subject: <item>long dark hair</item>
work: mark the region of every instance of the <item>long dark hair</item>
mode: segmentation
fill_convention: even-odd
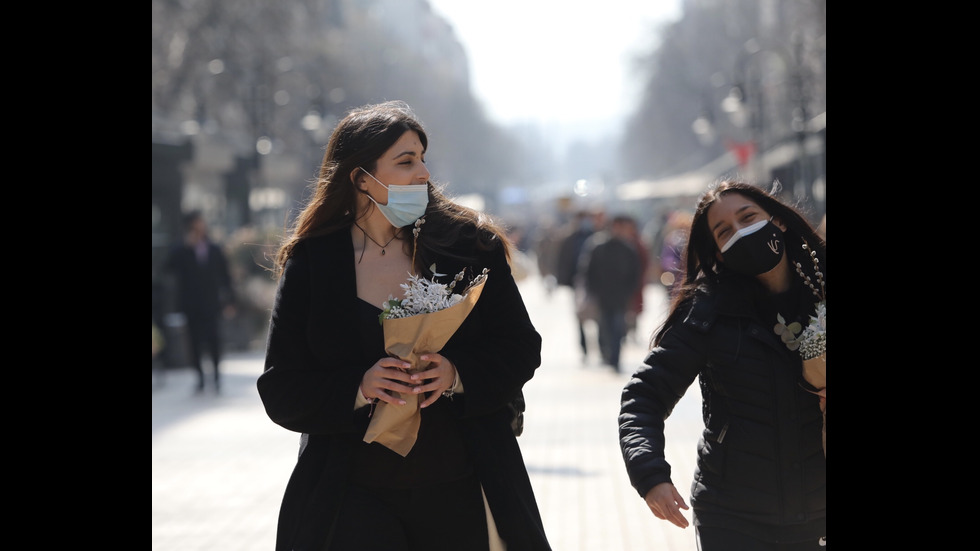
[[[718,277],[731,272],[716,258],[718,249],[708,225],[707,210],[721,196],[731,193],[738,193],[752,200],[767,212],[782,221],[785,226],[786,253],[792,269],[795,274],[797,264],[812,283],[817,286],[818,276],[812,256],[816,258],[820,273],[819,279],[826,282],[826,242],[796,207],[787,204],[776,198],[781,188],[777,180],[769,191],[743,181],[735,180],[722,180],[708,189],[699,199],[688,233],[688,241],[683,252],[684,262],[683,277],[671,301],[668,315],[654,336],[652,344],[657,345],[673,321],[678,310],[685,303],[693,299],[698,289],[704,287],[710,288],[718,281]]]
[[[353,108],[336,126],[328,142],[312,195],[294,223],[292,230],[278,250],[275,261],[276,272],[280,273],[299,242],[307,238],[350,228],[354,220],[365,214],[357,212],[356,193],[365,193],[350,182],[349,174],[359,166],[373,173],[378,159],[407,131],[417,132],[424,154],[428,146],[428,138],[423,125],[407,103],[396,100]],[[403,241],[405,247],[417,246],[416,263],[428,277],[427,269],[435,255],[446,255],[461,258],[459,243],[473,243],[476,249],[504,246],[509,258],[510,248],[504,232],[491,217],[449,200],[442,187],[428,181],[429,205],[416,239],[410,238]],[[372,202],[367,208],[376,208]]]
[[[418,234],[415,267],[423,276],[430,277],[434,274],[428,269],[436,259],[442,257],[456,260],[463,264],[470,264],[475,261],[477,252],[502,247],[509,262],[511,258],[512,245],[502,225],[492,216],[452,201],[444,192],[445,186],[439,185],[429,185],[429,204]]]

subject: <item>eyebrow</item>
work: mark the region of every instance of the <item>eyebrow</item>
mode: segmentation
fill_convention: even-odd
[[[403,156],[408,155],[409,155],[415,158],[416,154],[414,151],[410,150],[406,150],[393,156],[393,159],[397,159]]]
[[[739,208],[735,211],[736,217],[742,212],[753,207],[755,205],[747,204]],[[725,222],[724,220],[720,221],[711,228],[712,233]]]

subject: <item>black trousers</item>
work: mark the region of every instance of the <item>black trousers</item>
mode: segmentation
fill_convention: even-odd
[[[601,356],[604,363],[613,367],[616,371],[620,371],[620,359],[623,342],[627,334],[626,317],[626,308],[600,308],[600,317],[598,321],[598,340]]]
[[[220,386],[220,371],[219,367],[223,351],[220,320],[216,317],[204,316],[187,316],[187,322],[190,359],[191,365],[198,375],[198,389],[203,389],[205,384],[205,375],[203,367],[203,359],[205,355],[209,356],[213,369],[212,377],[216,388]]]
[[[472,475],[459,481],[415,489],[372,488],[352,484],[334,526],[329,550],[385,551],[489,551],[486,514],[478,478]]]
[[[811,541],[794,543],[772,543],[763,541],[733,530],[709,527],[696,527],[697,550],[702,551],[827,551],[826,538],[815,538]]]

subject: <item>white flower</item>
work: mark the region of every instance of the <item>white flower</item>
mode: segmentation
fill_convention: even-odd
[[[408,282],[400,285],[405,291],[405,296],[402,300],[391,296],[382,304],[382,312],[379,316],[379,323],[386,319],[395,319],[439,311],[450,307],[462,301],[469,289],[486,279],[489,270],[485,268],[482,273],[472,280],[466,290],[461,294],[453,292],[455,284],[463,279],[465,270],[459,272],[449,284],[442,284],[435,281],[436,276],[445,275],[437,273],[434,265],[430,268],[433,273],[432,279],[428,280],[416,275],[409,274]]]
[[[800,345],[799,350],[804,360],[814,358],[826,352],[826,301],[820,301],[816,306],[816,316],[810,316],[810,322],[799,337]]]

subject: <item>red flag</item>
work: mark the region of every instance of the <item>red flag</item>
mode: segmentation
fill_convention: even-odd
[[[726,148],[734,154],[739,165],[739,166],[745,167],[748,161],[754,155],[756,148],[755,143],[752,141],[738,142],[730,140],[726,142]]]

